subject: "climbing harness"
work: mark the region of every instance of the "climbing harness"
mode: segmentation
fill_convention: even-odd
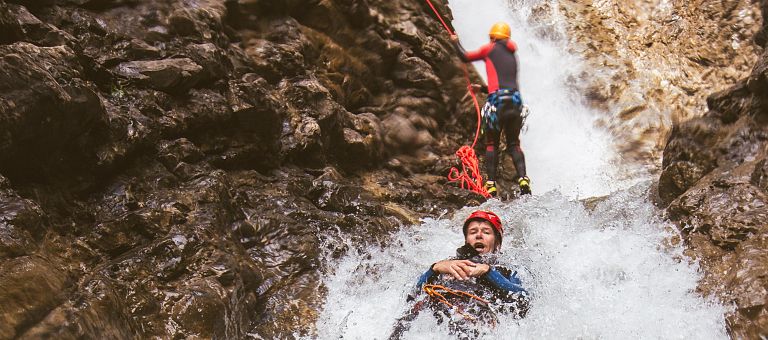
[[[471,147],[465,145],[456,151],[456,156],[460,159],[462,166],[461,172],[455,167],[451,168],[447,177],[450,182],[459,182],[462,189],[466,188],[487,198],[492,197],[484,187],[482,177],[479,168],[479,163],[474,148],[480,134],[482,120],[480,106],[472,87],[467,66],[462,63],[462,67],[467,84],[468,91],[473,101],[477,114],[478,122],[475,137]],[[430,0],[425,0],[442,24],[445,29],[451,36],[455,34],[449,27]]]
[[[487,133],[500,131],[501,127],[500,128],[499,121],[497,111],[497,106],[493,105],[490,100],[483,106],[481,114],[482,118],[481,131],[482,136]]]
[[[481,303],[483,306],[488,307],[489,303],[488,301],[476,295],[464,291],[452,289],[441,285],[429,284],[425,284],[423,287],[424,292],[431,297],[436,299],[439,302],[447,306],[462,316],[466,321],[477,322],[477,318],[464,311],[464,309],[451,303],[446,296],[454,296],[464,298],[471,300],[475,300]],[[492,320],[492,326],[495,326],[495,320]]]
[[[523,105],[519,91],[514,91],[507,89],[500,89],[493,93],[489,94],[488,99],[482,110],[481,116],[482,116],[481,134],[484,134],[488,132],[500,132],[501,128],[498,117],[498,111],[505,101],[510,101],[512,105],[518,106],[521,110],[521,117],[526,118],[522,116]]]

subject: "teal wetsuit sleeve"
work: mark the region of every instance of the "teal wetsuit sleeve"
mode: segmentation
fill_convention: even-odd
[[[501,273],[492,267],[485,275],[488,280],[496,287],[506,291],[514,293],[523,292],[528,293],[522,286],[522,284],[519,278],[517,278],[517,271],[513,272],[509,277],[506,277]]]

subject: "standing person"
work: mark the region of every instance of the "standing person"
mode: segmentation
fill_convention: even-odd
[[[467,51],[460,45],[457,35],[452,35],[451,39],[459,55],[464,62],[483,60],[486,67],[488,86],[488,99],[482,111],[482,132],[485,136],[486,150],[485,156],[487,177],[484,188],[493,196],[497,196],[496,180],[499,157],[498,152],[501,133],[505,132],[506,138],[507,152],[511,155],[517,173],[518,183],[522,194],[531,194],[530,181],[526,173],[525,158],[520,145],[519,135],[523,124],[522,110],[523,106],[517,79],[518,63],[516,54],[517,46],[510,38],[511,32],[509,25],[503,22],[497,22],[492,26],[489,34],[490,42],[473,51]]]
[[[455,252],[457,256],[434,263],[418,280],[415,292],[407,299],[413,303],[405,315],[396,321],[390,340],[400,339],[409,328],[411,323],[425,307],[429,308],[440,323],[447,321],[450,331],[462,338],[476,338],[483,332],[483,328],[493,327],[497,322],[497,313],[512,314],[519,318],[524,317],[528,310],[529,296],[516,272],[498,263],[497,256],[501,248],[503,233],[502,221],[496,214],[490,211],[477,210],[469,215],[463,224],[464,244]]]

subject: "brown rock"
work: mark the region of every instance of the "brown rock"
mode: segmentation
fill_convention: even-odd
[[[56,307],[63,299],[62,293],[69,283],[66,274],[60,271],[56,265],[43,258],[32,256],[24,256],[0,262],[0,337],[7,338],[13,338],[20,335],[24,328],[43,318],[48,312]]]
[[[168,17],[168,21],[170,26],[170,33],[184,36],[187,35],[194,35],[200,38],[208,40],[217,38],[217,34],[223,30],[223,20],[227,13],[224,0],[201,0],[193,6],[182,4],[175,5],[173,10]]]
[[[221,316],[225,314],[225,305],[222,300],[227,296],[225,292],[218,282],[210,280],[200,280],[191,282],[179,292],[180,299],[176,301],[171,309],[174,319],[185,332],[181,334],[197,336],[203,338],[210,338],[216,335],[223,335],[225,326],[224,320]]]
[[[158,90],[170,92],[183,92],[195,86],[200,79],[203,68],[188,58],[174,58],[169,59],[146,61],[134,61],[122,63],[114,69],[115,73],[127,79],[135,81],[138,83]]]
[[[0,137],[0,222],[0,254],[31,268],[27,274],[0,275],[0,313],[0,338],[220,338],[316,336],[313,325],[323,302],[322,271],[327,254],[337,258],[356,246],[386,242],[393,231],[418,219],[479,202],[474,194],[444,184],[445,155],[455,152],[453,138],[473,133],[445,122],[458,107],[469,108],[459,62],[424,3],[413,0],[378,2],[364,0],[298,1],[240,1],[20,0],[0,3]],[[408,154],[401,163],[411,177],[381,168],[385,154],[396,157],[400,150],[385,147],[384,135],[398,135],[382,122],[390,115],[408,128],[406,135],[392,138]],[[33,282],[29,292],[46,291],[22,297],[21,281]],[[39,252],[56,258],[56,266],[50,264]],[[451,128],[450,139],[439,133]]]
[[[760,13],[759,5],[754,2],[735,0],[716,2],[703,1],[694,5],[684,2],[641,1],[629,2],[612,0],[598,3],[579,1],[561,3],[555,8],[545,5],[537,6],[533,20],[545,36],[552,17],[565,15],[572,49],[587,59],[587,71],[574,82],[574,86],[584,89],[595,106],[612,113],[606,125],[620,139],[625,158],[641,160],[647,164],[658,164],[660,152],[674,122],[700,116],[706,111],[705,100],[710,93],[727,89],[737,80],[746,77],[757,56],[757,48],[750,42],[761,26],[754,23],[759,21]],[[642,98],[643,112],[639,115],[633,108],[639,108],[636,98]]]
[[[762,116],[762,104],[768,96],[766,92],[756,93],[751,90],[761,86],[760,65],[748,80],[743,80],[728,90],[714,94],[708,100],[712,109],[703,116],[683,123],[673,131],[664,154],[664,166],[659,191],[664,199],[672,199],[681,191],[681,195],[672,201],[667,210],[668,216],[680,224],[690,255],[700,259],[705,275],[698,288],[705,294],[715,293],[726,304],[736,304],[736,310],[727,315],[729,333],[734,338],[759,338],[764,335],[768,326],[766,262],[768,226],[768,193],[764,181],[768,142],[768,134]],[[662,187],[662,183],[673,183],[672,189]],[[758,64],[764,65],[766,54]],[[685,168],[692,163],[698,165]]]
[[[0,259],[9,258],[25,255],[30,255],[37,248],[36,241],[42,239],[45,233],[46,224],[44,212],[39,205],[30,200],[21,198],[11,187],[10,182],[4,177],[0,176]]]
[[[300,46],[279,44],[263,39],[250,40],[246,44],[245,53],[250,56],[258,73],[274,84],[283,77],[293,77],[304,73],[304,58],[300,51]]]
[[[14,13],[5,2],[0,3],[0,30],[5,33],[0,36],[0,43],[7,44],[18,41],[23,38],[24,34],[23,30],[19,25],[18,21],[15,17]]]
[[[367,113],[356,115],[352,115],[350,120],[353,128],[344,128],[344,147],[339,151],[338,155],[340,162],[348,168],[370,168],[375,166],[381,159],[383,151],[383,145],[380,122],[378,118],[372,114]]]
[[[50,24],[44,23],[26,9],[25,7],[13,4],[3,5],[4,9],[0,6],[0,11],[8,11],[7,14],[10,17],[7,22],[4,32],[9,32],[9,42],[13,42],[18,41],[22,38],[26,41],[39,46],[58,46],[73,42],[76,39],[71,35]]]

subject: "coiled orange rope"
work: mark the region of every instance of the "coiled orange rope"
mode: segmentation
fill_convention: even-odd
[[[465,188],[477,193],[487,198],[491,196],[484,187],[482,177],[479,168],[479,162],[474,150],[476,144],[480,133],[481,113],[479,103],[473,90],[466,65],[462,63],[465,78],[467,82],[467,88],[472,100],[477,113],[477,125],[475,137],[471,147],[466,145],[457,150],[456,155],[461,160],[462,168],[461,172],[456,166],[451,168],[446,178],[451,182],[459,182],[461,188]],[[426,1],[442,24],[445,29],[451,36],[455,34],[449,27],[430,0]]]
[[[476,295],[463,291],[451,289],[441,285],[425,284],[423,287],[424,292],[431,297],[436,298],[440,302],[462,315],[466,320],[474,322],[478,320],[476,318],[463,311],[463,309],[449,302],[445,295],[447,294],[465,297],[476,300],[488,306],[489,302]]]

